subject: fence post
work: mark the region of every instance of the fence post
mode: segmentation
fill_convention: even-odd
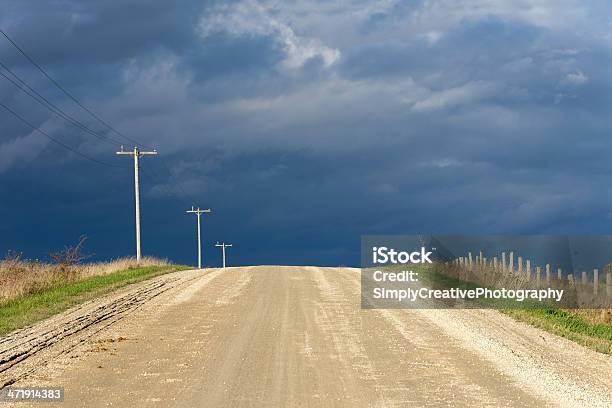
[[[606,288],[607,296],[612,298],[612,272],[607,272],[606,277]]]
[[[572,274],[568,274],[568,282],[570,286],[573,286],[574,284],[574,277],[573,272]]]
[[[523,264],[523,260],[521,256],[518,256],[517,261],[518,262],[517,269],[517,273],[520,275],[522,275],[523,269],[522,271]]]
[[[509,254],[509,267],[508,269],[511,274],[512,274],[515,272],[514,269],[514,253],[512,250]]]
[[[598,269],[594,269],[593,274],[593,292],[594,296],[597,296],[598,295],[599,277],[599,273]]]
[[[563,277],[562,273],[562,269],[560,268],[558,268],[557,271],[557,278],[560,282],[561,281]]]
[[[550,264],[546,264],[546,280],[547,286],[550,286],[551,280],[551,268]]]
[[[501,270],[504,274],[506,271],[506,267],[507,269],[506,262],[506,253],[504,252],[502,252],[501,266]]]
[[[538,266],[536,268],[536,286],[539,288],[541,284],[541,268],[542,267]]]
[[[587,273],[588,272],[584,271],[582,273],[582,279],[581,283],[586,286],[587,284],[588,286],[588,278]]]
[[[481,249],[479,253],[480,264],[483,265],[484,265],[483,259],[484,260],[483,256],[483,252]]]
[[[498,258],[496,255],[493,259],[493,267],[494,271],[497,271],[498,267]]]
[[[531,278],[531,263],[529,259],[527,260],[526,261],[526,265],[525,274],[528,282]]]
[[[473,263],[472,253],[470,252],[468,252],[468,257],[469,269],[471,272]]]

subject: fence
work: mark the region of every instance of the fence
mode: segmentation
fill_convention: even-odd
[[[451,262],[455,267],[455,274],[465,280],[474,280],[484,284],[493,284],[516,287],[530,287],[541,288],[545,287],[564,288],[575,292],[577,301],[581,306],[590,304],[595,307],[609,305],[612,298],[612,270],[604,270],[605,274],[601,274],[599,269],[594,269],[590,275],[587,271],[568,271],[564,278],[564,272],[560,267],[554,270],[550,264],[540,265],[533,265],[530,259],[525,259],[520,256],[515,257],[514,252],[503,252],[498,256],[486,258],[481,250],[477,255],[470,252],[465,256],[458,257]]]

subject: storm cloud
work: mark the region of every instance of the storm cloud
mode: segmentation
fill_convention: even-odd
[[[159,150],[161,156],[143,158],[143,252],[193,264],[195,246],[194,220],[184,213],[192,204],[214,208],[204,227],[206,241],[233,241],[230,263],[358,264],[361,234],[442,233],[607,233],[612,225],[610,139],[612,37],[606,1],[497,0],[361,1],[335,2],[207,1],[189,2],[143,1],[65,2],[1,1],[0,27],[74,95],[123,134]],[[0,100],[55,137],[89,156],[127,169],[99,166],[54,144],[0,109],[1,251],[18,250],[35,259],[87,233],[89,249],[102,259],[133,253],[133,177],[127,158],[113,155],[119,145],[86,134],[57,117],[0,77]],[[119,138],[64,96],[1,36],[0,61],[50,100],[97,132]],[[207,263],[218,263],[218,254],[209,246]]]

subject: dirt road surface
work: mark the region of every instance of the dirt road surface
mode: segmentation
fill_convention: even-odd
[[[489,310],[360,310],[360,285],[358,269],[340,268],[262,266],[177,272],[124,288],[109,296],[82,305],[59,316],[0,339],[0,385],[65,387],[65,402],[49,406],[82,407],[295,407],[509,406],[612,407],[612,359]]]

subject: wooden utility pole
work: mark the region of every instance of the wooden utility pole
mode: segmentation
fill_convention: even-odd
[[[198,207],[196,210],[193,206],[191,210],[185,211],[188,213],[195,213],[197,216],[197,224],[198,246],[198,269],[202,269],[202,254],[201,247],[202,249],[201,242],[201,222],[200,218],[202,213],[210,213],[212,209],[205,209],[203,210]]]
[[[135,195],[136,229],[136,257],[139,262],[141,258],[141,243],[140,220],[140,205],[139,182],[139,157],[145,155],[157,155],[157,151],[146,152],[140,151],[138,147],[135,146],[133,151],[124,151],[123,146],[121,146],[121,151],[115,153],[119,155],[132,155],[134,158],[134,166],[135,188]]]
[[[227,267],[226,266],[226,251],[225,251],[227,247],[232,247],[232,244],[225,244],[224,242],[220,244],[218,242],[214,245],[217,247],[221,247],[222,248],[223,264],[223,268]]]

